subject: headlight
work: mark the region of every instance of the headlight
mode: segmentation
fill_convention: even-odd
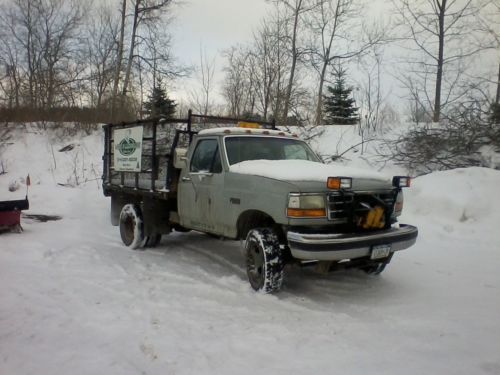
[[[287,211],[287,216],[292,217],[315,217],[313,218],[322,217],[326,217],[325,200],[325,195],[309,194],[301,194],[293,193],[289,195]]]

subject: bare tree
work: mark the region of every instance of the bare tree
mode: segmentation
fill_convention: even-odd
[[[348,59],[359,56],[373,46],[382,43],[387,40],[385,27],[376,24],[370,27],[362,22],[361,18],[362,14],[361,5],[357,0],[319,0],[319,4],[311,14],[308,24],[313,34],[313,41],[310,49],[312,65],[318,75],[318,88],[316,102],[315,124],[321,124],[323,115],[323,99],[324,85],[327,77],[328,67],[337,59]]]
[[[377,132],[382,125],[382,118],[381,113],[384,103],[384,96],[382,88],[382,76],[383,50],[377,46],[372,49],[371,54],[359,59],[359,67],[363,77],[360,81],[358,86],[357,99],[359,107],[360,121],[359,120],[360,132]]]
[[[27,84],[23,94],[26,104],[32,107],[51,108],[59,101],[63,100],[68,87],[78,79],[75,75],[76,69],[72,69],[79,46],[78,34],[85,11],[80,2],[73,0],[13,0],[1,11],[1,18],[9,33],[12,41],[19,47],[17,72],[26,78]]]
[[[200,46],[200,60],[198,69],[196,74],[200,88],[200,91],[192,90],[190,94],[192,106],[198,112],[204,115],[208,115],[213,105],[211,97],[214,87],[214,75],[216,66],[215,63],[215,57],[209,58]]]
[[[120,74],[122,69],[123,56],[124,50],[124,40],[125,30],[126,12],[127,0],[122,0],[120,30],[120,34],[117,45],[116,54],[117,54],[116,59],[114,75],[113,84],[113,88],[111,100],[111,119],[114,120],[116,111],[117,97],[120,78]]]
[[[112,84],[115,72],[115,68],[118,64],[115,52],[118,39],[119,29],[118,20],[114,18],[109,8],[102,6],[98,8],[96,16],[87,25],[87,56],[90,73],[89,82],[90,80],[90,90],[89,94],[92,105],[98,108],[102,106],[104,96]]]
[[[20,70],[21,68],[19,58],[20,60],[20,51],[19,51],[16,43],[13,43],[9,36],[0,32],[0,66],[5,67],[4,74],[0,75],[0,90],[4,92],[4,97],[0,99],[6,102],[8,109],[19,108],[21,100],[21,88],[22,78]]]
[[[405,77],[405,84],[412,92],[412,96],[423,106],[428,105],[432,112],[432,120],[437,123],[440,119],[442,110],[447,105],[457,100],[466,93],[462,92],[456,93],[459,83],[467,68],[467,59],[477,56],[479,52],[492,46],[476,32],[476,18],[485,3],[480,0],[410,0],[393,0],[398,17],[398,25],[407,32],[406,36],[414,45],[413,51],[418,52],[419,57],[412,55],[409,62],[414,77]],[[434,94],[430,93],[432,86]]]
[[[278,21],[283,16],[286,27],[286,34],[282,36],[278,35],[278,37],[285,37],[287,42],[287,48],[289,53],[290,63],[288,71],[288,79],[283,100],[283,112],[280,116],[282,124],[286,126],[291,103],[292,93],[296,77],[297,67],[299,61],[306,53],[306,49],[300,45],[300,33],[304,30],[303,25],[303,15],[313,10],[318,1],[306,0],[274,0],[277,5]],[[284,11],[282,16],[280,12],[281,7]]]
[[[491,38],[493,43],[496,47],[497,54],[496,58],[498,62],[500,59],[500,0],[492,0],[487,2],[487,3],[477,17],[478,27],[480,30]],[[500,61],[498,64],[498,73],[496,81],[496,89],[495,100],[494,102],[496,107],[500,108]]]
[[[79,41],[77,37],[77,31],[81,25],[85,10],[79,1],[50,0],[46,0],[46,3],[40,7],[39,11],[42,16],[42,34],[38,41],[43,52],[43,68],[42,77],[45,82],[46,102],[44,106],[50,108],[54,106],[58,89],[74,81],[75,76],[68,76],[69,82],[65,81],[65,78],[60,76],[68,72],[68,68],[79,47]]]
[[[125,108],[125,100],[127,100],[127,109],[135,104],[134,99],[136,93],[142,93],[145,85],[154,86],[158,74],[168,78],[177,77],[186,73],[186,69],[177,66],[171,54],[170,35],[166,27],[170,19],[169,9],[174,0],[132,0],[133,10],[131,15],[130,36],[128,43],[119,43],[118,54],[123,44],[123,51],[127,50],[128,56],[124,70],[123,80],[120,79],[121,67],[120,58],[115,73],[115,80],[113,92],[113,97],[116,98],[116,93],[121,83],[121,93],[118,99],[121,109]],[[139,90],[131,84],[134,78],[139,78]],[[126,3],[122,3],[122,21],[125,13]],[[132,72],[137,72],[136,77]]]
[[[285,125],[283,114],[287,105],[287,120],[293,121],[293,125],[305,119],[304,112],[309,107],[311,98],[304,82],[304,64],[299,64],[298,56],[303,53],[301,48],[293,68],[292,54],[290,50],[290,20],[280,14],[281,10],[277,6],[274,12],[263,20],[260,27],[255,31],[252,42],[246,47],[234,47],[224,54],[227,59],[226,72],[223,90],[224,95],[228,101],[230,112],[252,117],[258,116],[264,119],[276,119],[281,125]],[[294,71],[292,81],[290,81],[290,70]]]
[[[135,50],[137,43],[138,28],[143,24],[153,24],[161,20],[161,15],[172,2],[172,0],[134,0],[134,7],[131,36],[129,45],[127,65],[126,67],[122,90],[122,95],[125,96],[127,92],[130,81],[131,73],[135,55]]]
[[[256,83],[256,107],[263,118],[268,119],[272,117],[284,125],[286,120],[283,117],[285,105],[288,105],[287,113],[293,105],[292,102],[294,88],[297,84],[297,80],[294,77],[289,96],[288,95],[292,62],[288,37],[289,33],[289,24],[287,19],[280,16],[278,8],[277,13],[264,20],[261,27],[254,36],[254,42],[251,55],[253,73]],[[294,68],[295,76],[298,71],[298,65]]]
[[[222,89],[222,93],[227,102],[229,115],[236,117],[241,116],[245,110],[245,99],[248,94],[249,84],[251,80],[247,79],[247,74],[248,68],[247,64],[249,52],[247,48],[240,46],[235,46],[224,52],[223,55],[227,60],[227,64],[224,69],[225,77]]]
[[[27,105],[34,108],[36,105],[36,79],[38,63],[40,59],[40,51],[36,50],[34,36],[37,31],[37,15],[32,2],[25,0],[15,0],[8,4],[3,4],[0,13],[0,18],[4,26],[4,34],[2,38],[5,43],[10,43],[10,46],[18,46],[20,57],[18,61],[17,69],[27,80],[27,87],[22,94]]]
[[[0,31],[0,105],[12,109],[16,107],[29,107],[36,110],[30,112],[36,117],[64,112],[53,110],[57,108],[92,105],[100,108],[106,100],[111,99],[111,117],[116,120],[116,115],[125,113],[124,109],[134,108],[138,87],[154,86],[157,74],[170,78],[181,74],[185,71],[176,65],[171,52],[171,37],[165,26],[170,19],[168,9],[173,0],[120,0],[121,18],[104,5],[89,9],[90,2],[75,0],[4,0],[0,5],[0,22],[3,26]],[[127,9],[131,4],[134,12],[127,15]],[[133,85],[135,79],[139,79],[140,85]],[[132,105],[124,107],[125,99]],[[134,114],[130,110],[126,117]],[[130,39],[126,34],[130,31]]]

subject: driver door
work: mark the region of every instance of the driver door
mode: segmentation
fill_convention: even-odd
[[[207,232],[217,232],[214,214],[214,191],[222,187],[222,166],[217,138],[205,138],[197,141],[194,151],[189,161],[188,167],[183,170],[179,183],[179,212],[181,225],[189,228]]]

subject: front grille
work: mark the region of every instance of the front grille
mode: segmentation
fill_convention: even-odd
[[[336,224],[359,224],[368,213],[371,210],[378,206],[383,208],[387,222],[393,210],[397,194],[397,191],[390,191],[367,193],[360,193],[339,191],[330,193],[327,196],[328,219]]]

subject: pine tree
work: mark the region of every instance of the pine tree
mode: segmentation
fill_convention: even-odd
[[[328,86],[327,88],[328,94],[324,96],[324,122],[332,124],[353,124],[357,123],[359,119],[358,114],[358,108],[354,106],[355,100],[351,97],[352,89],[345,86],[345,70],[338,66],[334,71],[335,82],[333,86]]]
[[[168,98],[166,91],[160,78],[148,98],[148,101],[144,103],[144,108],[148,111],[149,117],[156,117],[160,116],[168,118],[172,118],[174,116],[177,105],[174,100]]]

